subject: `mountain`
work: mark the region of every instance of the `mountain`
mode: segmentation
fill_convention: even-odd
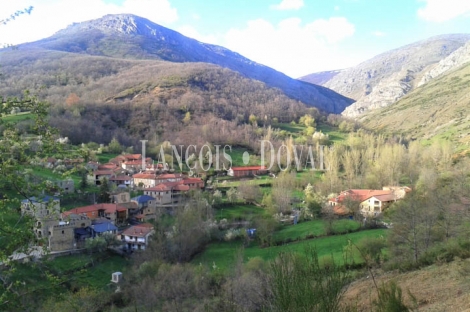
[[[36,51],[21,48],[17,50],[7,50],[0,54],[2,66],[0,84],[0,94],[4,96],[15,96],[27,89],[40,92],[39,96],[51,104],[50,123],[60,130],[61,135],[67,136],[74,145],[84,142],[109,143],[114,136],[122,144],[128,146],[139,146],[139,140],[144,138],[156,142],[160,140],[168,140],[176,144],[202,144],[206,142],[238,145],[259,144],[252,127],[247,125],[251,114],[258,117],[260,126],[269,125],[276,121],[290,122],[311,111],[306,105],[285,95],[281,90],[269,87],[265,83],[248,78],[239,73],[213,64],[192,62],[176,63],[164,61],[123,59],[40,49]],[[28,129],[27,120],[22,127]]]
[[[412,139],[444,139],[451,142],[461,150],[469,149],[470,141],[470,116],[468,112],[470,101],[470,61],[459,67],[449,71],[410,92],[393,105],[373,111],[361,118],[364,124],[370,128],[391,132],[404,134]]]
[[[357,101],[346,109],[343,114],[350,117],[357,117],[369,111],[392,104],[417,87],[428,72],[434,66],[467,43],[470,39],[470,34],[452,34],[433,37],[383,53],[354,67],[343,70],[324,83],[322,85]]]
[[[423,85],[429,81],[447,72],[457,68],[470,61],[470,41],[463,46],[458,49],[435,65],[428,71],[424,74],[421,80],[418,84],[418,86]]]
[[[177,32],[161,26],[141,17],[128,14],[107,15],[99,19],[74,24],[48,38],[36,42],[20,45],[19,49],[42,49],[110,57],[132,59],[145,59],[162,60],[172,62],[202,62],[218,65],[240,73],[249,78],[261,81],[272,87],[280,89],[289,97],[328,112],[339,113],[354,101],[326,88],[291,78],[269,67],[259,64],[223,47],[204,43],[184,36]]]
[[[341,70],[335,70],[331,71],[325,71],[311,74],[298,78],[299,80],[314,84],[321,85],[325,84],[328,81],[341,72],[343,71]]]

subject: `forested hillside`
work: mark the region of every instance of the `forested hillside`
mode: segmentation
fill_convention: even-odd
[[[197,144],[206,142],[249,145],[253,135],[246,127],[251,115],[260,126],[282,121],[289,122],[312,110],[301,103],[285,96],[280,90],[271,88],[260,82],[251,80],[231,70],[204,63],[172,63],[160,61],[134,60],[123,60],[104,57],[86,56],[61,52],[40,52],[41,58],[31,58],[29,51],[12,51],[1,56],[7,65],[2,69],[5,73],[0,83],[0,93],[7,95],[15,95],[26,89],[40,90],[40,95],[52,104],[50,121],[52,125],[58,127],[62,135],[68,137],[74,143],[88,142],[107,143],[115,136],[125,146],[137,146],[140,139],[148,139],[154,142],[164,140],[185,144]]]

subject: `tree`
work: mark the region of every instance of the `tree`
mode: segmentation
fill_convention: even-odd
[[[219,205],[222,201],[222,192],[220,190],[216,190],[213,194],[212,199],[212,204],[215,206]]]
[[[396,207],[391,219],[393,227],[389,236],[389,245],[394,256],[397,261],[409,261],[413,264],[417,264],[421,255],[430,247],[433,241],[434,229],[437,219],[437,214],[428,206],[422,193],[416,190],[406,198],[396,203]]]
[[[269,281],[272,294],[270,303],[271,305],[270,310],[275,311],[323,311],[327,312],[340,311],[340,303],[346,289],[346,285],[350,282],[350,277],[349,273],[336,263],[332,257],[328,265],[321,265],[316,250],[311,247],[305,250],[303,254],[299,254],[291,252],[282,252],[270,266],[271,277]]]
[[[249,123],[253,125],[254,126],[256,126],[258,121],[257,117],[253,114],[252,113],[249,117]]]
[[[108,146],[108,150],[111,154],[112,153],[118,154],[122,152],[123,148],[117,139],[114,137],[111,141]]]
[[[67,97],[66,102],[67,106],[72,107],[77,105],[80,101],[80,99],[76,93],[72,93]]]
[[[183,123],[187,125],[191,120],[191,114],[189,111],[185,113],[185,117],[183,119]]]
[[[261,246],[271,246],[273,242],[273,234],[277,227],[279,223],[272,217],[270,216],[266,216],[264,217],[260,217],[255,220],[255,225],[257,230],[256,232],[256,236]]]
[[[238,190],[232,187],[226,192],[227,198],[228,201],[233,204],[234,203],[236,202],[239,197]]]
[[[31,197],[40,195],[47,188],[47,183],[30,182],[27,175],[23,174],[25,166],[29,165],[34,158],[45,158],[53,153],[61,153],[62,147],[56,141],[57,131],[49,126],[47,116],[49,104],[40,100],[26,91],[22,97],[1,98],[0,115],[6,114],[14,107],[18,107],[25,111],[29,111],[33,115],[29,136],[23,136],[15,123],[2,124],[3,130],[1,134],[0,155],[0,185],[2,189],[3,200],[0,200],[0,214],[5,217],[0,218],[0,261],[5,262],[14,251],[29,253],[28,246],[35,243],[36,237],[31,229],[35,220],[25,215],[20,215],[17,210],[21,205],[21,200],[27,200]],[[7,301],[12,310],[19,303],[20,297],[15,291],[15,286],[22,283],[15,280],[4,270],[0,270],[0,310],[4,310]],[[41,149],[32,150],[32,141],[41,141]],[[14,267],[15,263],[10,262],[10,266]]]
[[[98,198],[101,203],[109,203],[110,201],[110,187],[109,182],[107,178],[103,178],[101,181],[101,183],[99,189],[99,194]]]
[[[246,203],[250,203],[252,204],[257,202],[261,199],[263,194],[259,185],[255,184],[245,181],[241,181],[237,189],[239,195]]]

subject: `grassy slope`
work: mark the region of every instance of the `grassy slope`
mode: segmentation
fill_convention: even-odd
[[[236,205],[215,209],[215,215],[216,219],[227,219],[228,221],[239,220],[249,220],[259,216],[262,216],[267,214],[266,210],[260,207],[254,205],[242,204],[234,204]]]
[[[287,225],[282,228],[274,234],[275,241],[283,241],[287,239],[305,239],[309,235],[320,236],[325,235],[325,223],[321,220],[312,220],[314,221],[303,222],[296,225]],[[349,231],[353,231],[357,230],[361,225],[355,221],[345,219],[336,221],[333,225],[333,230],[337,233],[346,233]]]
[[[28,292],[34,292],[42,300],[65,292],[68,287],[89,287],[95,289],[104,289],[110,282],[112,273],[118,271],[124,271],[129,265],[129,261],[119,255],[105,254],[101,255],[101,259],[95,255],[92,257],[86,254],[65,256],[50,260],[46,260],[41,264],[30,263],[28,264],[18,264],[13,273],[15,279],[25,282],[24,287]],[[54,277],[58,277],[66,283],[54,286]],[[46,274],[52,274],[49,278]],[[92,261],[94,265],[91,267]]]
[[[393,280],[402,288],[406,302],[411,303],[408,294],[408,289],[418,302],[420,312],[430,311],[469,311],[470,303],[470,276],[468,268],[470,268],[470,259],[466,260],[457,260],[447,264],[429,266],[419,270],[404,273],[390,272],[386,273],[382,272],[376,272],[376,281],[378,285],[388,281]],[[358,306],[358,311],[371,311],[371,301],[376,298],[376,294],[372,279],[369,276],[353,282],[348,288],[345,295],[346,301]]]
[[[467,113],[470,100],[469,94],[470,78],[470,63],[448,74],[436,79],[413,91],[393,105],[373,112],[363,117],[363,121],[366,126],[374,129],[407,134],[414,138],[431,140],[440,139],[450,140],[458,146],[461,150],[466,149],[470,141],[470,118]]]
[[[380,229],[376,230],[368,230],[345,235],[340,235],[307,240],[302,241],[285,245],[266,248],[261,248],[253,243],[249,246],[244,248],[244,260],[246,261],[254,257],[260,257],[266,260],[274,259],[280,252],[285,251],[303,252],[305,248],[309,245],[315,246],[320,257],[332,255],[338,260],[342,259],[343,248],[347,245],[349,239],[356,242],[365,237],[375,237],[386,234],[386,230]],[[196,256],[192,262],[196,265],[200,263],[204,265],[211,266],[215,265],[224,270],[229,268],[234,263],[236,253],[242,246],[242,242],[219,242],[210,244],[204,252]]]

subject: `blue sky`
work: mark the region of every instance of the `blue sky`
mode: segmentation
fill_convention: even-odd
[[[469,32],[470,18],[470,0],[79,0],[15,0],[0,4],[0,20],[17,10],[31,5],[35,7],[30,16],[22,16],[9,24],[0,26],[0,43],[16,44],[40,39],[48,36],[72,23],[101,17],[106,14],[119,13],[131,13],[145,17],[155,22],[201,41],[224,46],[258,62],[274,68],[295,78],[314,72],[350,67],[388,50],[439,34]]]

